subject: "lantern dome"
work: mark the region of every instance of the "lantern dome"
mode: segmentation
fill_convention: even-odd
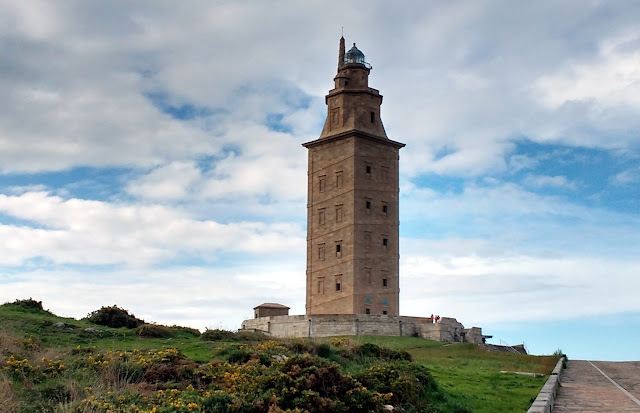
[[[369,68],[371,67],[365,60],[365,55],[357,48],[355,42],[351,49],[345,53],[344,60],[344,64],[348,64],[352,63],[361,64]]]

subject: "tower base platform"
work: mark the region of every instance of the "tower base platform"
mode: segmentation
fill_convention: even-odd
[[[482,335],[482,329],[478,327],[466,328],[454,318],[442,317],[437,323],[433,323],[431,318],[403,316],[356,314],[336,314],[334,315],[292,315],[260,317],[243,321],[242,330],[258,331],[276,337],[316,337],[372,335],[385,336],[409,336],[420,337],[431,340],[451,343],[458,342],[469,342],[479,344],[484,344],[486,339],[492,337]]]

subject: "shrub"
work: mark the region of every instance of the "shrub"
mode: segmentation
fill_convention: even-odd
[[[220,391],[215,391],[212,395],[208,397],[203,401],[203,405],[207,412],[218,413],[225,413],[235,411],[230,407],[234,400],[232,396],[228,394]]]
[[[352,360],[355,358],[374,358],[383,361],[399,360],[412,361],[412,357],[406,350],[394,350],[379,346],[372,343],[366,343],[361,345],[353,347],[344,353],[345,357]]]
[[[89,346],[83,347],[79,344],[76,348],[72,349],[71,355],[72,353],[73,355],[80,354],[89,354],[96,353],[97,351],[97,347],[95,346]]]
[[[231,348],[226,354],[227,360],[231,363],[246,363],[251,357],[251,353],[243,349],[237,348]]]
[[[96,324],[114,328],[119,328],[124,327],[132,329],[144,324],[144,321],[137,318],[126,310],[118,307],[114,305],[109,307],[101,307],[101,309],[94,311],[87,316],[88,321]]]
[[[208,341],[238,341],[239,338],[237,337],[236,333],[230,331],[219,329],[214,329],[212,330],[206,329],[204,333],[199,337],[203,340]]]
[[[4,370],[6,371],[8,375],[16,380],[23,380],[30,379],[34,380],[39,378],[38,366],[32,365],[28,359],[26,358],[17,357],[12,354],[5,362]]]
[[[59,404],[66,403],[70,401],[72,397],[72,392],[70,388],[61,381],[56,379],[57,380],[48,380],[42,383],[37,386],[37,390],[39,391],[41,399],[49,404]]]
[[[29,351],[33,351],[39,349],[42,345],[41,341],[38,338],[31,336],[28,337],[18,341],[18,345],[25,350]]]
[[[272,381],[266,384],[280,394],[279,407],[286,409],[293,409],[297,408],[312,412],[322,412],[329,411],[338,412],[361,411],[373,412],[380,411],[382,399],[378,394],[361,386],[358,382],[348,375],[344,375],[338,365],[310,355],[294,355],[288,359],[281,365],[280,372],[285,374],[274,375]]]
[[[436,383],[427,368],[423,366],[405,361],[393,361],[371,367],[354,377],[366,387],[383,394],[391,394],[390,403],[395,406],[410,406],[418,411],[425,411],[435,400],[442,397],[438,390]]]
[[[156,362],[147,367],[144,375],[144,379],[147,383],[158,384],[162,383],[184,381],[188,383],[192,379],[194,378],[194,372],[197,365],[194,363],[187,360],[175,360],[171,362]]]
[[[194,328],[186,327],[175,325],[168,327],[172,331],[185,333],[192,336],[197,337],[201,336],[201,332],[198,330]]]
[[[172,330],[169,328],[164,326],[151,324],[144,324],[136,328],[136,335],[140,337],[159,338],[164,338],[172,336]]]
[[[108,364],[106,369],[102,374],[104,379],[108,385],[114,388],[121,388],[132,383],[138,383],[143,380],[145,373],[145,369],[142,365],[133,361],[115,360]]]
[[[269,336],[259,332],[249,331],[244,331],[241,330],[237,331],[236,335],[240,340],[248,342],[259,342],[268,340],[272,340]]]
[[[284,346],[291,351],[295,353],[302,354],[306,353],[316,355],[320,357],[325,358],[332,359],[335,354],[335,352],[329,344],[325,343],[316,343],[309,340],[303,339],[293,339],[283,342]]]
[[[44,311],[42,304],[42,301],[37,301],[31,298],[27,299],[20,300],[18,299],[12,303],[8,303],[11,305],[20,306],[25,308],[29,308],[36,309]]]
[[[261,333],[249,331],[241,331],[235,332],[219,329],[207,329],[200,336],[201,339],[207,341],[233,341],[256,342],[264,341],[270,339],[269,337]]]
[[[322,343],[314,347],[314,353],[320,357],[327,358],[331,357],[333,353],[331,346],[325,343]]]

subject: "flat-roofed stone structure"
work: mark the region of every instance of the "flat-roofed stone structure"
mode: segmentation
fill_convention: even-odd
[[[275,303],[264,303],[260,305],[255,307],[254,308],[254,318],[266,317],[273,316],[288,316],[290,307],[281,304]]]

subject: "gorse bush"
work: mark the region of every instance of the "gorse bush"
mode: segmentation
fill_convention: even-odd
[[[101,325],[114,328],[118,328],[125,327],[129,329],[133,329],[144,324],[144,321],[137,318],[125,309],[115,306],[102,307],[98,310],[94,311],[87,316],[87,320],[95,324]]]
[[[164,326],[151,324],[144,324],[136,328],[136,335],[140,337],[144,337],[163,338],[172,337],[173,333],[172,329]]]
[[[204,333],[199,337],[203,340],[208,341],[239,341],[239,338],[236,333],[230,331],[219,329],[206,329]]]
[[[202,333],[200,331],[194,328],[173,325],[169,327],[168,327],[171,331],[180,333],[184,333],[195,337],[199,337]]]
[[[406,361],[390,361],[369,368],[361,373],[356,375],[356,379],[366,387],[381,393],[390,394],[390,403],[395,406],[410,407],[416,411],[423,411],[433,400],[435,395],[436,399],[439,395],[437,386],[429,371],[423,366],[413,364]]]
[[[249,342],[257,342],[269,340],[269,337],[261,333],[246,331],[240,331],[236,332],[220,329],[207,329],[200,336],[201,339],[207,341],[223,341],[232,342],[236,341]]]
[[[412,357],[406,350],[394,350],[379,346],[372,343],[366,343],[361,345],[355,346],[348,349],[343,354],[343,356],[349,359],[366,358],[372,358],[384,361],[399,360],[412,361]]]
[[[36,309],[44,311],[44,309],[42,305],[42,301],[38,301],[31,298],[27,299],[18,300],[20,299],[18,299],[12,303],[8,303],[8,304],[12,305],[21,306],[20,307]]]

